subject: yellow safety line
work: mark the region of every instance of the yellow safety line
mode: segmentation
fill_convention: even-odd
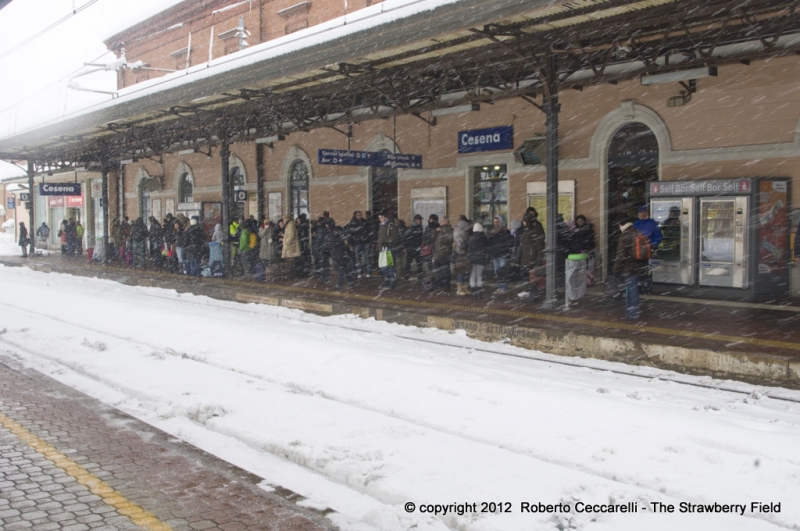
[[[87,487],[91,493],[97,495],[107,504],[115,508],[117,512],[131,519],[133,523],[149,531],[173,531],[169,525],[160,521],[156,516],[133,503],[102,480],[95,476],[52,446],[36,436],[24,427],[4,414],[0,411],[0,424],[32,448],[65,472],[79,483]]]
[[[717,341],[728,343],[740,343],[758,346],[765,346],[793,350],[800,350],[800,343],[770,340],[747,337],[648,326],[622,322],[604,321],[529,312],[491,308],[477,308],[469,306],[387,298],[353,293],[347,294],[338,293],[338,297],[376,302],[377,300],[402,306],[462,311],[472,313],[500,315],[514,317],[621,330],[652,333],[669,336],[676,336]],[[332,296],[329,291],[291,286],[259,283],[258,287],[263,287],[287,291]],[[212,279],[216,282],[223,284],[233,284],[253,288],[253,283],[230,279]],[[147,273],[167,278],[173,276],[166,273],[151,271]]]

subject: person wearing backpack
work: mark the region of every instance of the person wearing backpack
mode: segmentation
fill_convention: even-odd
[[[634,227],[648,239],[651,250],[651,255],[655,253],[660,244],[663,239],[662,233],[657,222],[649,217],[649,206],[643,205],[637,209],[637,218],[634,222]],[[648,264],[641,276],[640,280],[642,288],[642,293],[649,294],[652,292],[652,272]]]
[[[616,257],[614,263],[613,272],[624,277],[625,281],[625,319],[638,320],[641,315],[638,286],[639,278],[646,271],[651,253],[650,242],[641,232],[634,227],[633,219],[625,217],[618,222],[621,233],[618,241]]]

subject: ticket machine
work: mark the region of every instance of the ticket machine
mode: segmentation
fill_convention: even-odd
[[[654,284],[663,288],[656,291],[716,298],[762,299],[789,296],[789,238],[788,209],[790,181],[784,178],[745,178],[729,180],[673,181],[649,182],[650,216],[659,224],[663,238],[651,261]]]

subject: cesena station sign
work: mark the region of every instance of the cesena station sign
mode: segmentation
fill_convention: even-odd
[[[82,196],[81,183],[39,183],[39,194],[42,196]]]
[[[469,153],[489,151],[506,150],[513,149],[513,126],[504,126],[501,127],[462,131],[458,132],[458,153]]]

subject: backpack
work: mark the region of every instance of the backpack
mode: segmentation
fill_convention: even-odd
[[[649,260],[651,257],[651,248],[650,243],[647,237],[640,233],[635,235],[634,236],[630,254],[633,259],[639,261]]]
[[[251,249],[255,249],[257,245],[257,235],[253,232],[251,232],[249,238],[249,248]]]

